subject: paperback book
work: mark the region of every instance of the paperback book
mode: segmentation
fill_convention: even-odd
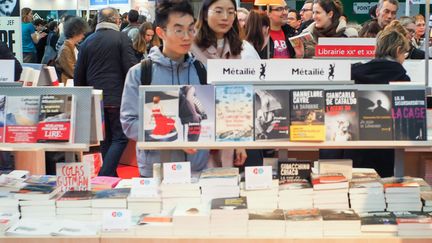
[[[35,143],[37,140],[37,128],[39,117],[40,96],[7,96],[6,119],[6,130],[5,141],[8,143]]]
[[[183,136],[179,116],[179,91],[178,87],[166,87],[161,89],[161,91],[145,91],[144,116],[144,141],[155,142],[153,141],[164,142],[182,141],[181,140]]]
[[[91,172],[90,163],[81,162],[79,163],[56,163],[57,186],[61,187],[61,191],[87,191],[91,190]]]
[[[300,160],[290,160],[286,161],[279,161],[278,164],[278,170],[279,184],[282,185],[288,183],[298,182],[301,181],[306,180],[304,181],[310,180],[311,168],[311,163],[310,161]]]
[[[37,142],[73,142],[75,127],[74,129],[75,119],[75,112],[76,102],[73,95],[41,95],[40,106],[39,118],[39,122],[37,128]]]
[[[366,90],[362,91],[358,91],[359,101],[360,134],[360,140],[393,140],[393,124],[391,111],[392,105],[391,91],[383,91]]]
[[[233,85],[229,86],[216,86],[216,141],[222,142],[235,141],[253,141],[253,87],[250,85]]]
[[[325,104],[324,99],[324,90],[316,89],[311,90],[291,90],[290,97],[291,101],[290,132],[290,137],[291,141],[325,141],[324,108]]]
[[[394,140],[426,140],[427,136],[426,135],[427,130],[426,127],[426,109],[425,90],[398,90],[392,92],[393,97],[393,103],[392,112],[393,122]]]
[[[357,96],[357,90],[329,90],[325,92],[326,108],[325,114],[326,134],[326,141],[334,141],[338,142],[358,140],[359,138],[359,130]]]
[[[255,140],[267,140],[276,139],[289,140],[289,122],[290,124],[289,116],[290,112],[289,101],[289,90],[273,90],[261,88],[255,88],[254,104],[255,118]]]
[[[215,119],[214,121],[215,108],[214,104],[215,94],[214,87],[209,85],[194,85],[192,86],[181,86],[179,92],[179,117],[182,125],[184,138],[182,140],[189,142],[203,142],[214,141]]]

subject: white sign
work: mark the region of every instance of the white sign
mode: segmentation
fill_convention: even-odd
[[[353,5],[353,9],[354,13],[359,14],[369,14],[369,12],[370,8],[377,4],[376,2],[368,3],[370,2],[354,2]]]
[[[22,62],[22,39],[21,22],[20,17],[12,17],[8,16],[10,17],[0,17],[0,41],[4,42],[9,48],[18,60]]]
[[[118,210],[104,210],[103,212],[102,231],[108,232],[113,231],[128,231],[131,226],[131,212],[128,210],[120,209],[116,209]]]
[[[252,166],[248,167],[245,167],[245,186],[246,190],[250,190],[267,189],[271,188],[272,184],[272,167],[270,166]]]
[[[320,81],[347,81],[351,80],[351,67],[349,62],[342,60],[328,60],[304,59],[300,60],[296,59],[281,59],[259,60],[235,60],[213,59],[208,59],[208,83],[214,83],[220,81],[275,81],[279,82]]]
[[[158,194],[158,184],[157,184],[155,179],[153,178],[132,178],[131,196],[134,197],[156,197]]]
[[[425,4],[425,0],[411,0],[409,1],[413,4]]]
[[[163,166],[163,172],[164,180],[163,178],[164,183],[168,184],[181,183],[191,183],[191,169],[190,162],[174,162],[170,163],[164,163]]]
[[[15,60],[0,60],[0,82],[13,82],[15,81],[14,78]]]

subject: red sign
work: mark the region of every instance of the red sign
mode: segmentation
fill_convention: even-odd
[[[330,45],[316,45],[315,50],[315,57],[337,57],[360,58],[373,58],[375,55],[375,46],[363,45],[350,46]]]

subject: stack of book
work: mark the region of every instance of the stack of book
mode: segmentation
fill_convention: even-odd
[[[260,209],[255,210],[249,210],[249,220],[248,235],[251,237],[285,237],[285,215],[283,210],[279,209],[270,210]]]
[[[262,209],[277,208],[278,206],[279,183],[277,179],[272,181],[272,185],[269,189],[253,190],[246,190],[245,188],[245,184],[242,182],[240,185],[241,190],[240,191],[240,195],[241,197],[245,197],[247,198],[248,208],[251,209]]]
[[[42,199],[36,198],[38,199],[23,200],[19,200],[19,204],[22,218],[35,217],[45,217],[43,218],[52,217],[50,218],[56,217],[56,199],[62,194],[59,194],[49,199]]]
[[[12,213],[10,212],[1,212],[0,215],[0,235],[4,235],[6,231],[7,230],[18,221],[20,216],[19,212]]]
[[[0,207],[1,212],[8,213],[19,213],[19,203],[18,199],[14,198],[13,194],[7,193],[1,193],[0,196]]]
[[[178,204],[175,209],[173,215],[173,232],[175,236],[210,236],[210,209],[209,204]]]
[[[286,225],[286,237],[322,237],[323,233],[323,220],[319,209],[315,208],[308,209],[297,209],[289,210],[285,211]]]
[[[92,207],[92,215],[97,216],[102,216],[105,210],[127,209],[127,200],[126,200],[130,193],[130,188],[121,188],[117,189],[111,189],[96,191],[91,203]]]
[[[210,220],[210,232],[212,236],[246,236],[248,227],[248,216],[247,202],[245,197],[237,197],[233,198],[223,198],[213,199],[211,203]]]
[[[209,202],[213,199],[218,198],[234,197],[238,197],[240,193],[239,184],[240,177],[238,168],[229,168],[210,168],[202,172],[200,176],[199,183],[201,188],[202,198],[202,202]]]
[[[374,169],[362,168],[353,168],[353,176],[350,182],[349,195],[350,203],[350,207],[358,213],[362,212],[381,211],[385,211],[386,207],[384,193],[383,184],[382,184],[379,176]]]
[[[423,205],[422,211],[425,212],[432,212],[432,191],[422,191],[421,194],[421,198]],[[1,206],[1,202],[0,200],[0,204]]]
[[[420,196],[420,185],[417,180],[411,177],[390,177],[388,178],[383,178],[382,181],[384,185],[385,195],[387,206],[387,211],[422,211],[422,204]]]
[[[142,214],[156,214],[161,212],[162,204],[162,200],[160,196],[154,197],[136,197],[128,196],[127,199],[127,207],[131,212],[132,216],[138,216]]]
[[[95,194],[91,191],[67,191],[59,198],[58,198],[56,203],[57,211],[56,210],[57,215],[65,219],[86,219],[91,218],[92,214],[92,199]]]
[[[321,210],[321,214],[323,218],[323,236],[353,236],[360,235],[361,231],[361,223],[359,215],[351,209],[345,210]]]
[[[432,235],[432,216],[428,213],[414,212],[404,211],[394,212],[398,226],[398,236],[428,236]]]
[[[398,228],[395,215],[391,212],[386,212],[380,211],[382,212],[370,212],[360,213],[359,215],[361,219],[361,230],[362,234],[381,235],[386,235],[393,236],[398,234]]]
[[[286,210],[292,209],[305,208],[313,208],[313,190],[312,186],[310,182],[306,180],[301,179],[297,181],[285,181],[285,183],[279,185],[278,204],[278,208]]]
[[[179,204],[188,205],[197,204],[201,204],[201,193],[199,184],[195,180],[193,183],[173,184],[169,184],[162,182],[160,186],[160,190],[162,199],[162,210],[167,211],[171,210]]]
[[[173,236],[173,228],[172,217],[173,211],[163,211],[163,212],[151,214],[142,214],[135,229],[135,234],[138,236]]]
[[[327,209],[349,209],[348,196],[348,188],[349,186],[347,178],[341,173],[327,173],[325,174],[312,174],[311,179],[313,187],[313,198],[314,208]]]

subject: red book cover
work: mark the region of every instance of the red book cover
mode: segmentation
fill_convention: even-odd
[[[313,175],[312,176],[312,183],[313,185],[318,184],[334,183],[345,182],[347,181],[347,179],[343,174],[339,173],[327,173],[329,174]]]
[[[10,143],[36,143],[36,136],[38,120],[39,112],[40,96],[7,96],[7,103],[9,104],[6,108],[6,125],[5,142]]]

